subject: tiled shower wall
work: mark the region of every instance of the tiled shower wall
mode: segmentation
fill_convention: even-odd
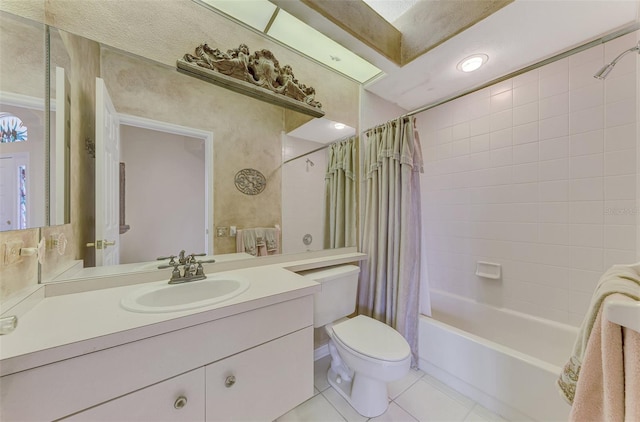
[[[604,82],[591,77],[601,66],[638,42],[638,33],[633,33],[473,93],[420,114],[418,120],[425,161],[425,171],[421,183],[430,288],[449,292],[482,302],[574,325],[580,325],[598,278],[611,264],[638,262],[638,148],[640,59],[636,53],[625,56]],[[488,280],[475,276],[476,261],[488,261],[502,264],[502,280]]]

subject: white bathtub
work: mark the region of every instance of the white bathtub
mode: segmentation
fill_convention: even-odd
[[[567,421],[570,408],[557,391],[555,383],[559,373],[569,357],[578,330],[574,327],[512,311],[484,305],[461,297],[438,291],[431,291],[432,309],[433,318],[421,315],[419,323],[419,367],[424,371],[497,413],[511,420]]]

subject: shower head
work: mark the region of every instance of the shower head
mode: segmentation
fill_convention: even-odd
[[[637,45],[625,51],[619,55],[611,62],[603,66],[599,71],[594,74],[594,78],[604,80],[609,74],[613,69],[618,61],[625,55],[630,52],[637,51],[640,55],[640,41]]]

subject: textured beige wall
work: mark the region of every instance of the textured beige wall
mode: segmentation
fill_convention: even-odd
[[[216,226],[235,225],[239,227],[268,226],[281,223],[281,133],[287,120],[287,130],[306,121],[305,117],[281,108],[215,86],[175,72],[175,61],[204,40],[212,46],[225,50],[246,43],[252,52],[264,48],[272,50],[281,64],[291,64],[299,81],[314,87],[328,118],[357,127],[359,85],[208,10],[190,0],[155,1],[141,0],[126,2],[82,2],[57,0],[47,2],[47,20],[52,25],[151,60],[141,60],[110,48],[103,48],[101,74],[109,89],[116,109],[120,112],[197,128],[214,132],[214,220]],[[267,179],[267,189],[259,195],[248,196],[238,192],[233,183],[234,174],[247,167],[261,171]],[[215,238],[214,249],[216,253],[234,252],[235,238]]]
[[[45,0],[0,0],[0,10],[6,11],[18,16],[30,19],[37,22],[44,22],[45,16]]]
[[[21,242],[22,247],[37,247],[38,241],[39,229],[32,229],[0,232],[0,303],[4,301],[10,296],[15,293],[30,286],[35,286],[38,282],[38,262],[36,256],[31,256],[19,257],[17,262],[10,264],[5,263],[6,247],[13,242]]]

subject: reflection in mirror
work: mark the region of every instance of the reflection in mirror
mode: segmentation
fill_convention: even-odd
[[[95,248],[85,245],[111,239],[95,237],[96,199],[95,180],[101,173],[96,174],[96,78],[103,79],[119,118],[126,122],[119,132],[124,143],[129,136],[141,145],[137,157],[119,158],[124,164],[124,218],[118,217],[118,235],[114,238],[121,250],[118,261],[131,272],[149,268],[149,261],[157,256],[177,254],[181,249],[217,255],[236,253],[236,238],[229,235],[231,226],[242,228],[282,226],[283,238],[294,224],[284,216],[283,190],[289,182],[282,179],[286,166],[282,166],[283,132],[291,131],[307,121],[307,117],[275,105],[262,102],[175,72],[176,59],[184,55],[186,45],[206,40],[221,47],[246,43],[253,49],[269,49],[284,63],[291,64],[299,78],[314,86],[329,118],[357,126],[359,84],[225,17],[205,9],[196,2],[158,2],[154,10],[154,18],[166,24],[155,26],[154,34],[139,25],[140,15],[127,1],[116,4],[108,2],[77,3],[73,12],[55,2],[48,2],[47,15],[62,26],[51,30],[52,48],[61,47],[61,62],[51,64],[51,74],[58,67],[63,68],[69,81],[70,135],[70,194],[71,238],[77,252],[75,258],[82,261],[81,266],[90,267],[96,265]],[[186,161],[167,162],[161,159],[161,136],[152,136],[153,141],[138,129],[150,129],[131,123],[128,118],[199,131],[207,136],[179,134],[199,141],[194,145],[179,137],[169,147],[187,150]],[[179,187],[151,188],[150,182],[161,177],[152,177],[152,162],[165,171],[182,168],[183,173],[195,172],[196,165],[187,161],[202,156],[212,161],[212,172],[205,178],[206,204],[202,206],[202,179],[178,182],[178,176],[171,176],[160,183],[176,182]],[[266,189],[258,195],[247,195],[235,188],[234,177],[239,171],[247,168],[259,171],[266,177]],[[307,167],[314,170],[314,182],[304,193],[322,201],[325,166],[319,157],[312,166],[301,159],[305,176]],[[317,234],[309,246],[298,240],[300,247],[281,251],[290,252],[322,249],[322,234]],[[312,226],[322,227],[322,218],[312,221],[299,212],[297,219],[305,231]],[[192,24],[176,30],[176,25],[168,24],[178,11]],[[173,238],[171,230],[199,243],[188,246],[186,240]],[[199,211],[199,217],[182,215],[185,208]],[[62,81],[56,73],[55,100]],[[295,180],[304,174],[287,173]],[[213,138],[208,152],[206,136]],[[145,227],[146,233],[133,240]],[[321,204],[313,210],[324,212]],[[95,268],[96,275],[106,272]],[[326,156],[326,149],[317,153]],[[140,199],[144,206],[134,204]],[[204,141],[205,153],[200,152]],[[125,145],[121,152],[127,154]]]
[[[44,25],[21,18],[5,12],[0,12],[0,49],[2,56],[0,63],[0,231],[24,229],[42,226],[46,223],[45,206],[45,189],[46,183],[45,164],[45,124],[44,99],[45,51],[43,42],[45,35]]]

